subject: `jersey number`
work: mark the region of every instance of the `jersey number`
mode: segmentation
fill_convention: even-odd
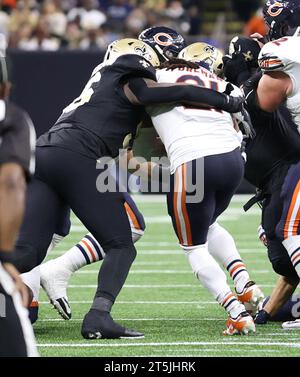
[[[205,81],[200,78],[199,76],[191,75],[184,75],[180,77],[179,77],[176,82],[179,83],[187,83],[196,85],[213,90],[218,91],[219,87],[218,82],[213,80],[209,80]],[[185,107],[188,109],[203,110],[222,112],[221,110],[213,109],[202,109],[189,107]]]
[[[100,81],[101,77],[101,75],[100,71],[98,71],[93,74],[83,90],[79,97],[78,97],[69,105],[63,110],[63,113],[67,113],[72,111],[76,109],[80,106],[81,106],[90,101],[92,94],[93,96],[94,90],[92,87],[93,84]]]
[[[272,42],[274,44],[278,46],[279,46],[283,43],[289,40],[287,39],[289,38],[284,37],[282,38],[281,38],[277,40]]]

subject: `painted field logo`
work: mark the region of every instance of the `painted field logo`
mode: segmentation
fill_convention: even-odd
[[[4,295],[5,294],[0,294],[0,318],[5,318],[6,316],[6,299]]]

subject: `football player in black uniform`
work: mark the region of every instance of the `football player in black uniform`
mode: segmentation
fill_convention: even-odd
[[[0,137],[1,141],[0,148],[0,335],[0,357],[15,357],[38,356],[37,352],[33,332],[27,316],[27,312],[23,305],[27,305],[27,291],[20,278],[19,274],[14,265],[14,252],[15,242],[23,216],[25,200],[26,184],[34,170],[34,159],[35,133],[33,125],[27,113],[12,103],[8,101],[10,85],[8,79],[6,60],[1,52],[0,61]]]
[[[101,338],[142,337],[141,333],[129,330],[115,323],[110,314],[111,308],[125,281],[132,263],[136,255],[136,251],[132,241],[129,223],[123,205],[123,195],[118,192],[99,192],[96,184],[100,182],[99,176],[107,169],[96,164],[97,160],[107,156],[114,158],[118,156],[119,150],[124,147],[124,140],[134,139],[137,127],[143,118],[145,105],[167,103],[184,103],[198,106],[215,107],[231,112],[240,111],[243,101],[215,91],[191,85],[179,85],[157,84],[154,67],[160,63],[153,49],[142,41],[129,39],[113,42],[107,50],[103,64],[97,66],[80,96],[64,109],[62,114],[54,126],[37,140],[37,166],[35,176],[29,188],[28,207],[17,244],[17,265],[23,273],[42,263],[62,212],[69,206],[102,246],[106,254],[99,273],[98,288],[91,309],[85,316],[82,327],[82,336],[88,339]]]
[[[282,188],[288,172],[291,166],[300,160],[300,136],[297,130],[297,126],[292,121],[291,116],[283,104],[276,112],[270,113],[261,110],[257,102],[256,91],[261,75],[260,71],[253,73],[258,66],[257,60],[260,49],[256,41],[238,36],[232,40],[230,51],[231,59],[225,58],[225,74],[230,81],[243,86],[247,99],[247,106],[256,134],[255,138],[246,142],[247,161],[245,165],[245,178],[259,189],[258,195],[244,208],[248,209],[254,202],[260,202],[262,206],[262,222],[269,258],[274,270],[281,276],[270,299],[265,301],[265,306],[256,319],[256,323],[266,323],[269,318],[276,320],[284,316],[283,311],[291,316],[289,308],[293,306],[291,302],[283,307],[284,302],[289,299],[299,283],[299,279],[286,250],[282,244],[276,228],[282,216],[283,206]]]
[[[38,316],[38,299],[40,284],[46,292],[52,305],[56,308],[59,314],[65,319],[71,319],[71,309],[66,291],[69,279],[74,272],[87,264],[96,262],[103,259],[105,254],[101,246],[91,234],[88,234],[72,248],[62,256],[42,264],[42,266],[22,275],[23,280],[33,293],[33,300],[29,307],[30,317],[32,323],[36,321]],[[156,52],[161,63],[170,58],[176,57],[178,54],[186,45],[185,41],[182,35],[170,28],[162,26],[157,26],[146,29],[140,33],[139,39],[152,47]],[[131,227],[133,241],[136,242],[143,234],[145,227],[143,216],[139,211],[133,199],[128,193],[124,192],[124,204]],[[65,237],[69,234],[71,224],[70,221],[70,211],[67,209],[61,219],[53,236],[51,244],[48,249],[48,253]],[[118,176],[116,176],[117,181],[118,183]]]

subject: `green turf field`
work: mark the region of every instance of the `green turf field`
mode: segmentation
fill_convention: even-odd
[[[137,244],[138,255],[125,286],[118,299],[113,311],[114,318],[124,325],[145,332],[145,338],[140,340],[103,340],[85,341],[80,334],[81,320],[89,308],[96,287],[98,263],[85,267],[73,276],[68,289],[74,318],[69,321],[61,320],[48,303],[44,292],[40,297],[40,318],[34,327],[41,356],[300,356],[300,332],[282,330],[280,323],[273,323],[263,326],[258,326],[256,335],[227,337],[221,335],[226,319],[226,314],[214,301],[207,291],[200,286],[190,270],[182,251],[178,246],[166,212],[164,197],[138,197],[137,202],[146,219],[147,228],[144,236]],[[276,278],[267,259],[266,252],[257,239],[256,229],[259,223],[260,210],[254,206],[246,215],[241,208],[247,197],[236,197],[227,212],[219,220],[234,236],[242,257],[247,264],[252,277],[263,289],[265,294],[270,294]],[[78,220],[73,219],[73,228],[70,236],[56,248],[50,257],[54,258],[73,245],[86,233]]]

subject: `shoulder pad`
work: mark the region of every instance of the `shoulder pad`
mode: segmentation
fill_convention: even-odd
[[[142,56],[131,54],[133,55],[125,55],[121,56],[113,63],[111,67],[118,69],[124,75],[131,75],[135,76],[148,78],[156,81],[156,71],[154,67],[146,60]]]
[[[281,71],[285,72],[291,69],[295,63],[300,63],[300,58],[298,52],[300,39],[297,37],[286,37],[270,42],[268,42],[261,50],[259,55],[258,62],[260,67],[264,72],[269,71]]]

